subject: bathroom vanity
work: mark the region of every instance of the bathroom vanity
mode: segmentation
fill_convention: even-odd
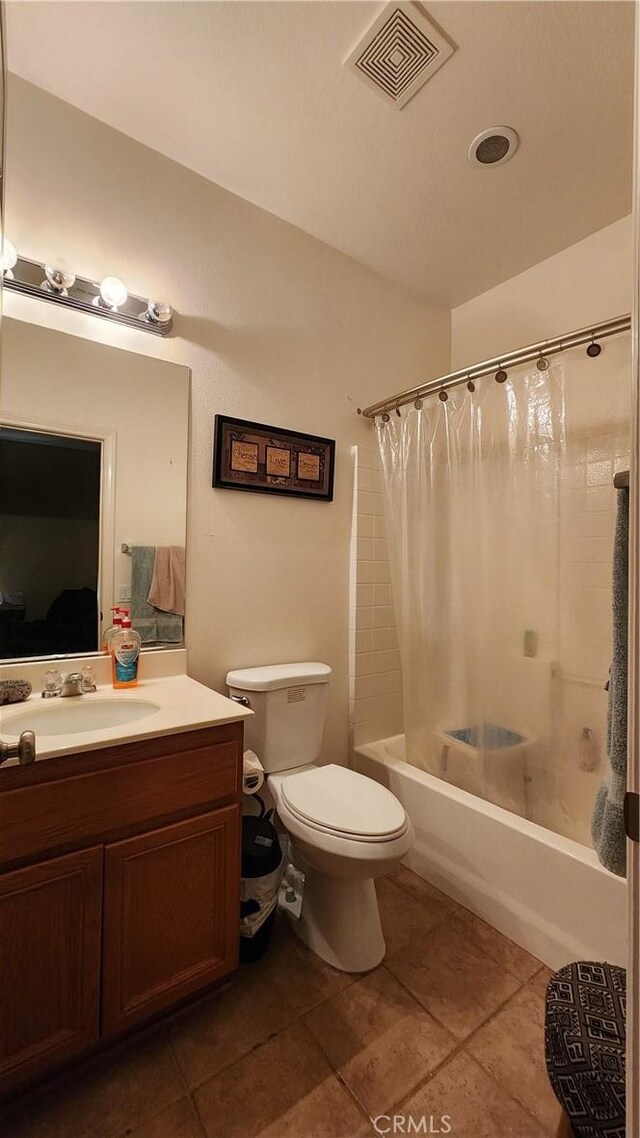
[[[157,704],[157,712],[130,724],[105,730],[41,736],[37,761],[30,766],[6,765],[0,769],[0,1096],[7,1095],[38,1076],[159,1013],[223,978],[237,966],[238,948],[243,720],[249,712],[182,675],[151,681],[125,695],[105,690],[76,700],[77,708],[144,697]],[[42,703],[33,697],[23,708],[32,707],[35,732]],[[9,719],[11,709],[2,709],[0,728]]]

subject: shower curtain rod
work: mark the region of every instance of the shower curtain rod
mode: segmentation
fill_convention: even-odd
[[[631,318],[629,314],[596,324],[513,351],[449,373],[362,409],[358,408],[358,414],[370,419],[379,414],[387,413],[409,403],[466,382],[484,377],[499,369],[504,369],[562,352],[568,349],[628,331],[631,326]]]

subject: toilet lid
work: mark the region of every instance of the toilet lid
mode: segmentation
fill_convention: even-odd
[[[389,790],[376,782],[347,768],[331,764],[301,772],[282,779],[281,793],[286,806],[301,819],[326,830],[359,838],[383,839],[393,837],[406,827],[406,816],[403,806]]]

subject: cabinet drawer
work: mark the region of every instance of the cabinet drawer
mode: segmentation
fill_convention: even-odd
[[[93,843],[131,827],[147,830],[155,820],[202,808],[239,794],[239,746],[233,741],[178,750],[180,736],[176,736],[176,751],[153,757],[153,740],[149,741],[150,757],[59,779],[3,792],[0,796],[0,865],[72,845]]]

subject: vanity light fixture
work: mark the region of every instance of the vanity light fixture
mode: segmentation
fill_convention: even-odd
[[[2,255],[1,262],[3,275],[5,280],[12,280],[14,276],[13,270],[18,260],[18,255],[16,250],[12,243],[3,235],[2,240]]]
[[[172,318],[172,309],[170,305],[163,301],[155,300],[150,299],[148,305],[147,309],[142,318],[154,324],[165,325],[171,322]]]
[[[100,286],[99,296],[93,303],[101,303],[105,305],[109,308],[117,311],[121,306],[125,304],[128,298],[128,291],[126,285],[118,278],[114,276],[108,276],[101,281]]]
[[[129,293],[123,281],[114,276],[107,276],[99,283],[76,275],[63,260],[54,264],[44,264],[19,256],[13,245],[4,237],[2,241],[0,263],[6,288],[32,297],[49,301],[156,335],[167,336],[171,333],[173,324],[173,310],[167,302],[152,299],[148,300]]]
[[[59,262],[56,266],[50,265],[45,265],[45,279],[42,283],[42,288],[59,296],[68,296],[68,290],[73,287],[76,279],[75,275],[68,267],[65,262]]]

